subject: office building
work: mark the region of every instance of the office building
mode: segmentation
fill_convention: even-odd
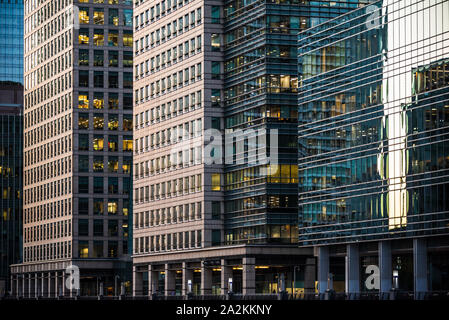
[[[24,3],[24,166],[23,263],[11,266],[13,295],[28,297],[68,295],[114,295],[131,287],[126,265],[130,263],[129,248],[131,205],[129,199],[131,191],[132,134],[132,3],[127,0],[80,0],[73,3],[66,0],[53,1],[29,0]],[[70,275],[75,281],[79,270],[80,288],[67,286],[67,279]]]
[[[318,260],[318,286],[321,293],[329,289],[328,278],[332,278],[334,291],[345,291],[354,297],[361,292],[380,292],[383,298],[388,297],[391,290],[414,292],[416,299],[423,298],[428,291],[449,290],[448,184],[449,144],[449,1],[386,1],[374,1],[368,6],[351,12],[305,31],[299,35],[299,71],[300,75],[298,121],[299,161],[299,246],[314,247]],[[380,277],[379,283],[372,281],[374,273]]]
[[[136,1],[134,9],[134,76],[134,126],[134,242],[133,267],[135,295],[163,294],[168,295],[203,294],[225,294],[229,291],[243,294],[314,291],[314,260],[311,248],[298,248],[298,231],[297,197],[298,189],[297,162],[297,32],[358,7],[357,1],[351,4],[325,1],[311,4],[307,1],[260,2],[163,0],[159,1]]]

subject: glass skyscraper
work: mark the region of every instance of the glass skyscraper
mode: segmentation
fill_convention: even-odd
[[[23,83],[23,15],[24,13],[23,0],[1,0],[0,3],[0,82],[10,82]]]
[[[418,297],[428,290],[449,288],[448,237],[449,203],[447,197],[449,189],[447,176],[449,169],[449,1],[377,1],[369,5],[305,31],[299,35],[299,71],[300,75],[298,120],[299,166],[299,242],[301,246],[318,246],[320,292],[324,292],[329,271],[334,274],[338,289],[353,293],[368,290],[379,290],[382,294],[392,289],[414,290]],[[365,273],[363,268],[371,264],[378,265],[381,277],[380,288],[368,288],[360,275]],[[329,268],[329,255],[334,263]]]

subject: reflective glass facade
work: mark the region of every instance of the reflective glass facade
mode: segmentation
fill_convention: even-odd
[[[1,0],[0,3],[0,81],[6,81],[23,83],[23,9],[23,0]]]
[[[360,1],[293,1],[267,1],[262,3],[253,1],[226,1],[224,8],[224,113],[226,134],[233,134],[232,157],[227,156],[233,163],[226,161],[225,172],[225,244],[246,243],[296,243],[298,218],[297,211],[298,178],[297,163],[298,154],[297,135],[297,97],[298,79],[297,56],[297,33],[358,7]],[[259,132],[256,144],[252,144],[249,132]],[[270,157],[269,164],[261,164],[260,157]],[[271,147],[277,142],[277,150]]]
[[[449,171],[449,1],[376,1],[369,5],[305,31],[299,35],[299,107],[298,112],[299,176],[299,239],[301,245],[307,245],[447,234],[449,205],[447,198],[449,187],[447,176]]]

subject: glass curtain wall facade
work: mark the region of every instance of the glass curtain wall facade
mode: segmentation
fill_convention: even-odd
[[[301,33],[299,37],[299,71],[300,75],[298,121],[299,147],[299,241],[303,246],[383,239],[394,239],[447,234],[449,203],[445,195],[449,192],[447,178],[449,167],[449,75],[448,71],[449,45],[449,1],[413,1],[409,2],[377,1],[370,5]]]
[[[358,7],[360,1],[292,1],[259,2],[245,1],[227,1],[224,6],[224,93],[225,131],[227,136],[233,136],[232,145],[227,146],[225,173],[225,244],[252,243],[296,243],[298,219],[297,208],[298,181],[297,158],[297,121],[298,117],[297,104],[298,77],[297,60],[297,33]],[[250,135],[257,135],[257,140]]]

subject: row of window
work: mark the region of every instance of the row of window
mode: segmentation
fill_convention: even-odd
[[[59,221],[46,223],[35,226],[29,227],[24,227],[24,243],[57,239],[65,237],[70,237],[72,228],[71,219]]]
[[[87,130],[91,129],[96,130],[106,130],[115,131],[119,130],[128,131],[132,131],[132,114],[125,114],[121,117],[117,114],[107,114],[107,120],[105,120],[105,114],[99,113],[78,113],[78,130]],[[118,120],[122,117],[122,121]],[[107,125],[105,129],[105,124]]]
[[[136,163],[135,166],[134,175],[135,179],[143,178],[148,176],[165,172],[169,170],[176,170],[176,166],[179,166],[181,168],[189,166],[197,165],[202,163],[202,146],[198,146],[193,148],[183,150],[176,153],[174,151],[172,154],[145,161],[140,163]]]
[[[119,211],[124,216],[128,216],[129,212],[129,199],[123,199],[109,198],[105,199],[101,198],[94,198],[92,199],[81,197],[78,200],[78,215],[84,216],[87,215],[101,216],[105,215],[105,211],[109,215],[117,215]],[[131,187],[128,185],[130,181],[128,178],[124,178],[123,183],[123,189],[128,189]],[[92,210],[90,210],[90,203],[92,203]]]
[[[60,138],[47,143],[38,145],[34,148],[28,151],[24,152],[24,165],[27,166],[41,162],[45,162],[47,160],[52,159],[56,156],[58,156],[72,151],[72,138],[70,134]]]
[[[72,255],[71,250],[71,241],[64,241],[62,242],[58,242],[27,247],[24,247],[24,262],[29,262],[51,260],[55,260],[65,258],[70,258]]]
[[[30,95],[25,95],[25,108],[29,110],[24,114],[24,119],[25,129],[34,125],[42,121],[47,120],[64,112],[71,109],[72,102],[71,104],[72,98],[71,92],[62,96],[56,98],[45,104],[31,110],[29,111],[30,107],[34,107],[34,105],[30,105],[29,102]]]
[[[39,67],[35,72],[37,78],[36,83],[33,83],[33,85],[38,85],[43,82],[44,82],[53,77],[57,74],[71,67],[72,65],[72,52],[68,51],[60,55],[45,63],[39,64]],[[28,79],[32,79],[33,75],[32,76]]]
[[[137,213],[134,216],[134,229],[145,228],[163,225],[168,224],[179,223],[198,220],[202,218],[202,202],[193,202],[193,203],[159,209]]]
[[[79,155],[78,164],[78,172],[105,172],[104,168],[107,167],[107,172],[111,173],[122,173],[127,174],[131,173],[132,157],[123,157],[123,161],[119,161],[119,157],[115,156],[108,156],[106,163],[103,156],[94,156],[89,158],[89,155]],[[118,183],[116,178],[111,178],[110,177],[111,181],[116,181],[116,187],[113,187],[114,183],[112,182],[109,183],[110,187],[110,193],[117,193]],[[122,168],[121,172],[119,172],[120,162]],[[92,162],[89,160],[92,159]]]
[[[146,237],[139,237],[134,239],[134,254],[143,253],[149,253],[161,251],[167,251],[184,249],[193,248],[200,248],[202,245],[202,230],[194,230],[190,231],[175,233],[152,236]]]
[[[131,47],[132,49],[133,43],[133,36],[132,31],[126,30],[118,31],[120,30],[102,29],[96,29],[80,28],[78,34],[78,43],[81,45],[89,45],[89,43],[93,43],[96,46],[108,46],[119,47],[117,46]],[[105,39],[107,40],[107,44],[105,44]],[[106,30],[107,36],[104,35]],[[122,39],[122,41],[119,40]]]
[[[85,91],[80,91],[78,95],[78,109],[87,109],[91,108],[98,109],[105,109],[105,101],[107,101],[107,108],[111,110],[118,110],[121,105],[123,110],[132,110],[133,103],[132,102],[132,93],[127,93],[125,92],[120,94],[117,92],[107,92],[107,98],[105,98],[105,93],[101,92],[93,92],[93,94]]]
[[[33,90],[25,95],[25,97],[29,96],[29,99],[24,101],[28,102],[27,107],[33,106],[41,103],[45,101],[50,99],[66,90],[72,88],[72,73],[73,72],[69,71],[46,83],[42,86],[38,87],[33,83],[29,84]],[[27,80],[31,80],[34,81],[35,71],[30,76],[33,78]]]
[[[91,220],[87,219],[78,219],[78,236],[110,237],[119,237],[120,234],[123,234],[124,239],[128,237],[128,224],[127,220],[120,221],[120,226],[119,224],[119,220],[113,219],[95,219]],[[89,232],[89,227],[90,223],[92,226],[92,230],[93,231]],[[108,226],[105,228],[105,224]]]
[[[111,240],[107,241],[99,240],[90,241],[84,240],[80,240],[78,243],[78,258],[101,258],[105,257],[112,258],[117,258],[119,254],[119,243],[122,243],[122,253],[127,255],[128,251],[128,241],[120,241]],[[104,250],[106,249],[106,255]],[[104,245],[106,242],[106,246]]]
[[[62,175],[64,175],[71,172],[71,155],[63,158],[57,159],[53,161],[24,171],[25,184],[26,186],[32,184],[44,181]]]
[[[200,90],[195,93],[191,93],[183,98],[181,97],[172,101],[165,103],[135,115],[135,129],[143,128],[152,124],[169,119],[193,110],[201,108],[202,104],[202,91]]]
[[[139,39],[135,40],[135,51],[136,55],[144,51],[145,50],[149,50],[151,44],[151,49],[170,39],[182,34],[183,32],[193,28],[201,24],[202,20],[201,12],[201,8],[197,8],[196,10],[190,12],[190,21],[189,18],[189,13],[185,14],[184,17],[180,17],[176,19],[164,26]],[[145,39],[145,45],[143,44]],[[137,21],[138,16],[136,16]]]
[[[117,26],[121,25],[126,26],[132,27],[132,9],[123,9],[121,13],[121,21],[119,21],[119,8],[107,8],[103,7],[99,8],[95,6],[92,11],[89,7],[79,7],[79,24],[89,24],[90,21],[97,25],[105,25],[105,12],[107,9],[108,15],[107,13],[108,20],[106,24]],[[89,11],[91,11],[90,15]]]
[[[108,57],[106,60],[105,57],[104,50],[100,50],[78,49],[78,66],[88,66],[101,67],[105,66],[110,67],[120,67],[127,68],[133,66],[133,55],[132,51],[122,51],[122,58],[119,58],[120,52],[115,50],[106,50]],[[89,55],[90,51],[93,54],[91,59]],[[105,65],[105,61],[109,61],[107,65]]]
[[[122,152],[131,152],[133,148],[132,144],[133,144],[132,136],[123,136],[122,141],[122,147],[120,151],[119,144],[119,137],[122,136],[114,135],[106,135],[107,141],[107,149],[105,149],[105,136],[102,134],[94,134],[90,136],[93,138],[89,138],[89,134],[78,134],[78,151],[99,151]]]
[[[43,201],[53,199],[62,196],[66,195],[71,194],[72,190],[72,177],[61,179],[41,184],[31,188],[24,190],[25,197],[24,204],[30,204]]]
[[[201,80],[202,76],[202,65],[203,64],[199,63],[195,65],[180,71],[174,73],[170,76],[165,77],[160,80],[151,83],[151,84],[136,90],[135,91],[135,104],[143,103],[143,102],[160,96],[178,88],[191,84],[195,83],[196,80]]]
[[[146,75],[156,72],[178,62],[183,61],[184,57],[187,58],[194,55],[202,50],[202,41],[201,34],[193,38],[184,42],[184,44],[180,44],[140,63],[135,66],[135,78],[137,79],[142,78]]]
[[[130,178],[126,177],[121,178],[115,177],[107,177],[101,176],[78,176],[78,193],[87,194],[98,194],[121,195],[128,195],[131,189],[130,185],[131,181]],[[111,214],[117,214],[118,206],[118,199],[108,199],[111,200],[111,211],[109,211],[109,203],[108,206],[108,212]],[[122,192],[119,192],[119,181],[123,182],[122,183]]]
[[[25,116],[25,128],[29,128],[29,126],[33,126],[39,123],[41,125],[35,129],[29,130],[24,134],[24,140],[25,148],[34,145],[39,144],[54,137],[69,131],[72,129],[71,122],[72,124],[72,118],[71,114],[67,114],[42,124],[40,122],[45,120],[40,118],[43,114],[37,112],[37,118],[32,118],[33,122],[28,124],[26,120],[30,119],[30,114],[34,114],[37,109],[30,112]]]
[[[89,87],[92,83],[94,88],[117,88],[132,89],[133,85],[132,72],[119,72],[111,71],[107,72],[107,82],[105,85],[105,76],[103,71],[97,71],[89,72],[89,70],[79,70],[78,83],[79,87]],[[122,80],[120,83],[119,75],[122,75]],[[89,77],[89,73],[93,75]]]
[[[151,201],[158,200],[165,197],[178,196],[195,192],[200,192],[202,189],[202,174],[197,174],[186,177],[172,180],[164,182],[150,185],[145,187],[135,188],[134,192],[135,204]]]
[[[156,4],[149,9],[145,11],[145,13],[142,12],[140,15],[136,15],[135,26],[137,30],[139,24],[141,27],[144,23],[148,24],[151,19],[151,22],[157,21],[161,17],[165,16],[166,12],[168,14],[173,11],[183,6],[183,4],[187,4],[190,0],[162,0],[161,2]],[[135,0],[135,6],[137,7],[145,2],[145,0]],[[140,18],[140,25],[139,22],[139,16]]]
[[[39,205],[29,208],[24,208],[24,213],[23,217],[24,221],[24,224],[52,219],[71,215],[72,208],[71,199],[58,200],[48,203]]]

